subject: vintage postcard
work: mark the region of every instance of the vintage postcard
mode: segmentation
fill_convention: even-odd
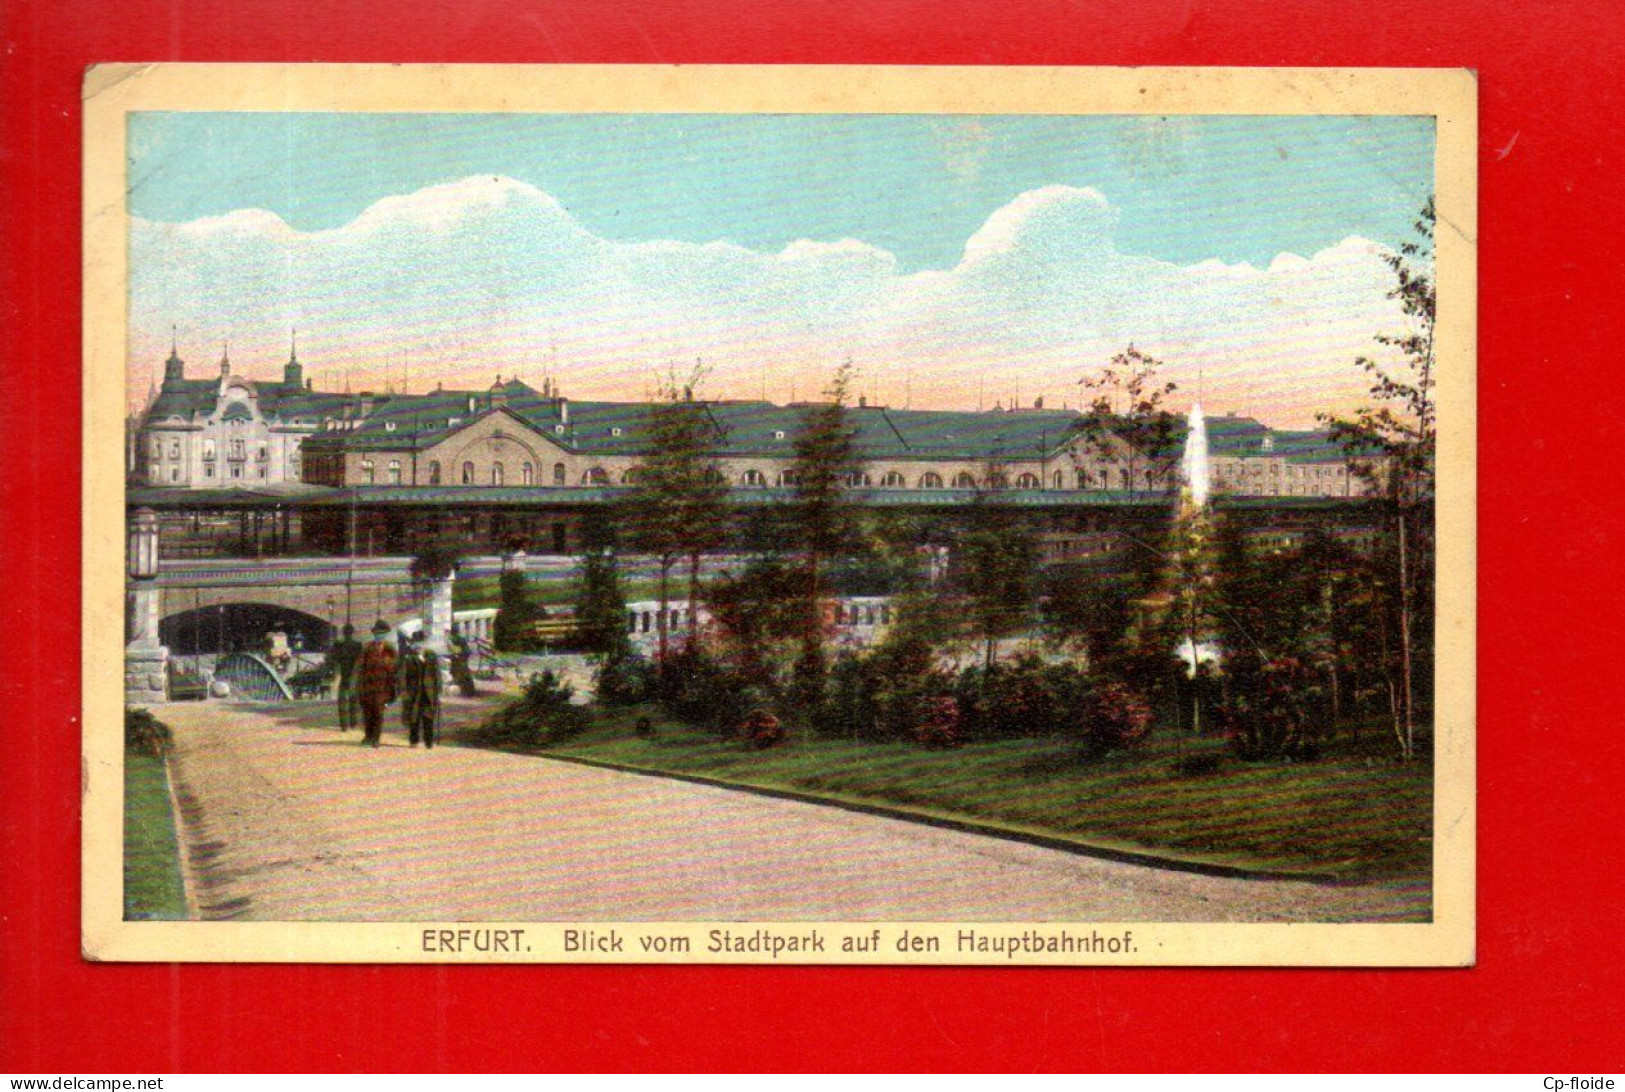
[[[1474,950],[1476,81],[1464,71],[199,65],[100,66],[85,75],[84,953],[99,960],[1470,965]]]

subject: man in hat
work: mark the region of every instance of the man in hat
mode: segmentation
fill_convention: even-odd
[[[357,668],[362,652],[362,644],[354,638],[354,626],[346,622],[342,628],[342,637],[333,643],[328,652],[328,663],[331,667],[336,681],[339,724],[342,732],[346,732],[359,726],[360,714],[358,701]]]
[[[396,698],[397,654],[387,638],[392,628],[380,618],[372,628],[373,639],[362,650],[359,668],[359,698],[364,725],[363,743],[377,748],[381,742],[384,707]]]
[[[441,689],[440,665],[437,654],[424,646],[424,636],[421,630],[409,636],[401,664],[402,694],[402,717],[408,732],[410,745],[416,747],[421,741],[427,749],[433,749],[436,728],[440,713]]]

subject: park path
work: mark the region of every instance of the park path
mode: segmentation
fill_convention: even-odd
[[[381,749],[364,748],[331,725],[331,704],[300,703],[277,706],[219,703],[175,704],[162,711],[175,733],[176,788],[198,913],[208,919],[297,921],[804,920],[1203,921],[1385,920],[1414,915],[1419,905],[1416,891],[1216,878],[1099,860],[1014,842],[708,786],[453,745],[411,750],[392,721]],[[480,701],[451,698],[446,709],[448,737],[490,709]]]

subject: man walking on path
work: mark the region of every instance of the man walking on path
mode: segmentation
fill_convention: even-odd
[[[357,668],[362,652],[362,645],[354,637],[354,627],[347,622],[342,629],[342,637],[333,643],[328,653],[328,662],[332,668],[337,682],[337,701],[340,730],[345,733],[359,726],[359,710],[357,680]]]
[[[372,626],[373,639],[362,651],[359,669],[359,701],[364,722],[364,743],[377,748],[381,742],[384,707],[396,698],[397,654],[387,639],[391,627],[381,619]]]
[[[409,637],[401,666],[402,690],[402,716],[408,731],[410,745],[416,747],[421,741],[427,749],[433,749],[437,722],[439,718],[442,686],[438,656],[434,651],[423,647],[423,633],[419,631]]]

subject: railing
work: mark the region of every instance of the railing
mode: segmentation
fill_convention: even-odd
[[[226,655],[218,661],[214,675],[215,680],[226,682],[230,687],[232,697],[246,700],[265,701],[292,701],[295,695],[278,672],[266,661],[256,654],[238,652]]]

